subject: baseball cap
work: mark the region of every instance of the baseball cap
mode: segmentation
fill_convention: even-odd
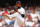
[[[21,4],[21,2],[19,1],[17,1],[16,4]]]

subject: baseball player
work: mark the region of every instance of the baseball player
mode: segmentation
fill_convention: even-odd
[[[20,14],[21,12],[21,15],[24,19],[25,15],[25,9],[21,6],[21,2],[19,1],[17,1],[16,4],[17,5],[13,8],[16,8],[16,11],[17,9]]]
[[[16,21],[15,19],[14,27],[20,27],[23,23],[24,25],[24,19],[18,11],[17,12],[13,13],[15,14],[7,15],[9,18],[10,19],[13,17],[15,17]]]

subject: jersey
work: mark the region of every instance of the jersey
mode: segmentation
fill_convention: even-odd
[[[14,27],[20,27],[22,23],[23,24],[24,23],[24,19],[20,14],[16,12],[17,13],[15,13],[11,15],[6,15],[9,16],[15,17],[16,21],[15,19]],[[21,21],[21,19],[22,19],[22,20]]]
[[[21,7],[22,8],[18,9],[18,12],[22,13],[20,14],[25,14],[25,9]]]

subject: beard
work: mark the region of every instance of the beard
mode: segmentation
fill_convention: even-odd
[[[18,6],[18,8],[22,8],[20,7]]]

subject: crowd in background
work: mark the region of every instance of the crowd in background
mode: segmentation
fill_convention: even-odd
[[[25,9],[26,14],[25,14],[25,18],[24,19],[27,19],[25,20],[25,23],[27,20],[32,21],[32,20],[37,23],[36,24],[38,24],[38,25],[40,24],[40,7],[33,7],[32,5],[31,7],[27,7],[26,5],[24,9]],[[5,17],[6,16],[6,14],[9,14],[10,16],[11,12],[13,10],[13,8],[0,8],[0,24],[1,22],[3,23],[3,27],[8,24],[6,24],[4,25],[4,23],[5,21],[4,20],[5,20],[5,18],[7,19],[8,22],[8,19]],[[13,21],[15,21],[15,18],[12,19]],[[14,22],[11,23],[13,26]],[[34,18],[36,18],[34,19]],[[11,27],[13,27],[11,26]],[[13,19],[14,19],[14,20]],[[36,20],[35,20],[36,19]],[[1,26],[1,25],[0,26]]]
[[[0,8],[0,27],[2,26],[3,27],[10,27],[6,25],[8,24],[6,23],[8,23],[9,26],[9,23],[10,21],[10,26],[11,27],[12,27],[11,24],[14,24],[15,18],[11,19],[13,20],[11,23],[10,20],[6,17],[6,14],[10,15],[13,9],[12,8],[8,9],[10,8]]]
[[[32,7],[32,6],[27,8],[27,6],[25,7],[26,13],[25,19],[28,21],[28,18],[30,23],[30,21],[37,22],[34,24],[39,24],[39,27],[40,27],[40,8],[38,6],[34,7]],[[36,27],[38,27],[37,25]],[[26,23],[26,25],[27,25],[27,24]]]

